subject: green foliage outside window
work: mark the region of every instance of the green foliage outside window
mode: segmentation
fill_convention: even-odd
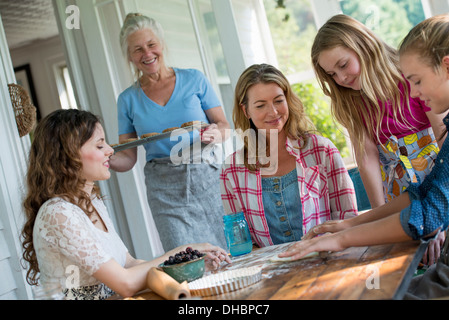
[[[397,48],[402,40],[411,28],[417,24],[425,18],[422,6],[421,0],[366,0],[362,1],[346,0],[342,0],[340,3],[343,13],[351,16],[363,23],[368,27],[387,43],[395,48]]]
[[[293,90],[300,98],[305,108],[307,114],[316,127],[319,134],[331,140],[340,152],[343,157],[349,157],[349,149],[347,145],[343,127],[335,121],[331,113],[329,100],[322,92],[318,85],[311,83],[299,83],[291,85]]]
[[[311,0],[263,0],[279,65],[279,69],[286,75],[298,74],[312,69],[310,54],[312,44],[317,31],[311,5]],[[424,19],[424,15],[421,0],[340,0],[339,2],[343,13],[352,16],[369,27],[386,42],[396,48],[402,39],[412,27]],[[330,139],[336,146],[344,158],[350,155],[343,129],[334,119],[331,113],[329,99],[323,93],[319,86],[313,80],[291,85],[304,104],[307,114],[315,125],[320,134]]]

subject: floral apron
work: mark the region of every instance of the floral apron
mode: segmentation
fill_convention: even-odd
[[[382,145],[378,145],[383,186],[385,198],[387,202],[398,196],[412,183],[422,183],[425,177],[430,173],[439,150],[432,128],[428,128],[416,133],[412,134],[399,139],[395,136],[391,136],[387,142]]]

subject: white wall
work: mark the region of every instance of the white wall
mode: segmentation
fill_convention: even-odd
[[[0,22],[0,138],[0,180],[0,299],[26,299],[31,290],[25,285],[25,274],[19,263],[21,255],[20,231],[25,219],[22,208],[22,203],[24,192],[23,184],[26,170],[26,155],[29,149],[30,143],[28,136],[20,138],[18,133],[7,85],[15,82],[14,74],[2,23]]]
[[[428,17],[441,14],[445,14],[449,13],[449,0],[421,0],[422,2],[426,17]]]
[[[37,41],[33,43],[10,51],[13,66],[16,67],[27,64],[30,64],[32,76],[38,102],[37,103],[42,117],[44,117],[53,111],[61,108],[58,91],[52,68],[53,64],[64,62],[65,58],[60,38],[57,36],[50,39]]]

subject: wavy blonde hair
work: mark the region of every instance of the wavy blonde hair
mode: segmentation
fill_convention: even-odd
[[[441,71],[443,57],[449,56],[449,14],[442,14],[426,19],[414,27],[407,35],[400,44],[399,51],[400,56],[407,54],[417,54],[420,60],[433,69],[437,73]],[[443,134],[438,138],[442,140],[447,133],[447,129],[443,129]]]
[[[35,130],[34,137],[29,154],[27,175],[26,177],[27,193],[23,203],[26,216],[26,221],[22,230],[23,259],[28,262],[29,266],[27,273],[27,283],[37,285],[39,270],[38,262],[33,244],[33,230],[37,214],[41,206],[48,200],[55,197],[60,197],[78,206],[89,216],[94,209],[92,205],[90,196],[83,191],[86,180],[81,177],[82,165],[80,149],[92,136],[100,120],[90,112],[73,109],[67,110],[57,110],[40,121]],[[93,195],[99,196],[99,189],[95,185]]]
[[[331,97],[331,108],[333,116],[348,130],[354,145],[359,150],[364,150],[364,141],[368,138],[380,144],[380,135],[382,120],[386,112],[386,104],[391,103],[391,109],[396,122],[406,129],[413,128],[403,115],[403,107],[401,101],[402,99],[409,110],[409,87],[400,70],[398,52],[385,43],[363,24],[347,15],[339,14],[329,19],[319,30],[312,46],[311,55],[313,67],[320,85],[325,95]],[[357,91],[340,86],[332,78],[318,63],[319,56],[323,51],[333,49],[340,46],[353,50],[359,58],[361,69],[360,80],[361,90]],[[404,96],[400,92],[398,84],[402,85],[404,89]]]
[[[233,119],[235,129],[240,129],[239,131],[244,133],[248,130],[254,130],[256,136],[258,131],[251,120],[247,119],[243,110],[242,106],[247,110],[248,99],[247,92],[253,85],[261,83],[265,84],[274,83],[278,85],[283,91],[288,105],[289,115],[288,119],[284,127],[287,136],[292,139],[302,139],[304,143],[302,146],[306,145],[308,140],[308,132],[315,129],[315,127],[306,114],[302,103],[298,96],[294,93],[286,77],[276,68],[267,64],[254,64],[246,69],[241,75],[236,85],[234,96]],[[245,166],[251,171],[257,171],[261,167],[256,158],[256,164],[249,164],[248,157],[250,150],[255,150],[259,147],[255,145],[259,139],[243,139],[244,145],[244,156]],[[269,151],[269,146],[265,146]],[[252,154],[260,154],[256,152]]]

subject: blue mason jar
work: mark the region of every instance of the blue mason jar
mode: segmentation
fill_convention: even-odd
[[[252,252],[252,242],[251,237],[247,223],[244,216],[243,212],[239,212],[239,213],[228,215],[223,216],[224,227],[224,231],[227,244],[229,250],[232,256],[238,256],[246,254]]]

